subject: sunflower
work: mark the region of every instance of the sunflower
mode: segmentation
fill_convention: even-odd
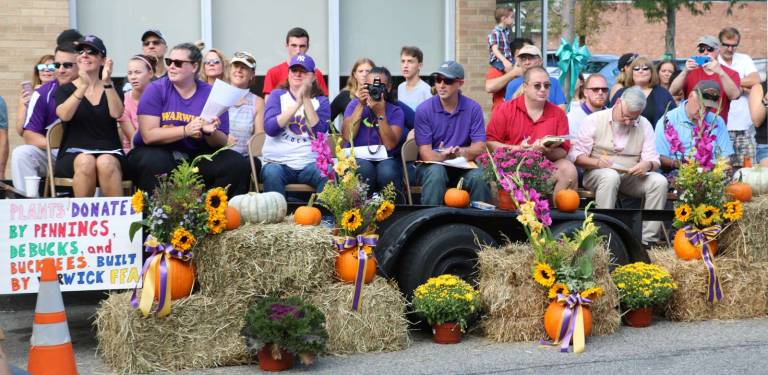
[[[207,225],[210,233],[215,234],[221,233],[225,229],[226,225],[226,217],[221,214],[209,214]]]
[[[172,236],[171,245],[176,249],[180,251],[185,252],[189,250],[196,240],[193,234],[181,227],[179,227],[173,232]]]
[[[548,296],[550,298],[557,298],[558,294],[567,295],[569,294],[569,290],[567,286],[564,284],[560,283],[556,283],[549,289]]]
[[[381,203],[376,213],[376,220],[379,221],[383,221],[390,217],[393,212],[395,207],[393,203],[387,200],[386,200]]]
[[[362,224],[362,217],[359,209],[355,209],[353,210],[349,210],[344,213],[342,218],[341,225],[343,229],[350,231],[354,231],[358,229]]]
[[[599,287],[594,287],[596,288],[591,288],[587,289],[581,293],[580,292],[581,297],[589,299],[593,301],[594,303],[594,300],[600,297],[604,294],[604,290],[603,289]]]
[[[724,206],[724,210],[723,217],[728,220],[732,221],[741,220],[743,213],[743,206],[741,201],[736,200],[734,201],[726,202]]]
[[[143,212],[144,204],[144,192],[140,190],[137,190],[132,197],[131,202],[133,209],[136,213],[140,213]]]
[[[223,213],[227,205],[228,198],[224,189],[220,187],[216,187],[208,191],[205,202],[206,206],[206,210],[211,214],[219,213]]]
[[[718,221],[720,218],[720,214],[719,209],[713,206],[709,205],[705,205],[701,204],[696,209],[696,217],[700,225],[707,226],[711,225],[714,221]]]
[[[687,204],[682,204],[675,209],[675,216],[678,221],[682,222],[686,222],[690,219],[692,212],[692,211],[691,207]]]
[[[545,287],[549,287],[553,285],[555,281],[555,275],[553,270],[548,264],[544,263],[537,263],[535,268],[533,277],[536,282]]]

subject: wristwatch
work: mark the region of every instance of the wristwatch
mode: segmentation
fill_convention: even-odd
[[[379,122],[384,121],[385,121],[386,117],[383,115],[378,116],[377,118]]]
[[[105,84],[102,86],[106,89],[113,88],[113,84],[111,83],[107,84]]]

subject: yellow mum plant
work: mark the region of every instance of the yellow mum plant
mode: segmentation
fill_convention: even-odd
[[[621,303],[624,308],[629,310],[659,305],[665,303],[671,296],[677,286],[669,273],[664,269],[657,265],[640,262],[630,264],[618,267],[610,274],[618,288]]]
[[[425,317],[430,325],[456,322],[460,324],[462,331],[466,329],[466,319],[480,308],[480,303],[477,291],[465,281],[454,275],[446,274],[431,278],[426,282],[415,289],[413,299],[414,310]]]

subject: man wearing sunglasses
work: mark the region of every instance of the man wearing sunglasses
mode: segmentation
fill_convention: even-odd
[[[464,178],[464,186],[469,188],[472,201],[489,201],[490,195],[488,184],[484,181],[481,168],[465,169],[440,164],[461,157],[468,161],[472,161],[486,149],[486,135],[482,110],[479,104],[470,98],[462,95],[460,90],[464,79],[464,67],[455,61],[446,61],[432,74],[437,94],[421,103],[416,110],[414,125],[415,141],[419,148],[419,159],[428,163],[421,163],[416,168],[416,182],[422,186],[421,203],[425,205],[441,205],[448,185],[455,186],[460,178]]]
[[[725,123],[721,117],[715,115],[719,100],[720,87],[715,81],[705,80],[699,82],[686,100],[682,101],[678,107],[668,112],[665,117],[661,118],[658,122],[655,129],[655,141],[657,150],[660,156],[661,167],[667,171],[673,171],[679,169],[680,165],[686,161],[684,157],[694,146],[694,128],[702,121],[700,113],[704,113],[706,123],[710,124],[715,121],[715,145],[712,156],[713,163],[719,156],[730,157],[735,153]],[[678,137],[682,146],[682,150],[673,152],[665,134],[670,131],[667,126],[672,126]]]
[[[144,32],[141,39],[143,47],[143,54],[153,56],[155,57],[157,62],[154,70],[156,77],[163,77],[166,73],[166,67],[164,63],[164,58],[167,51],[167,44],[161,32],[155,29],[151,29]]]
[[[47,174],[46,137],[48,127],[57,121],[55,94],[59,87],[66,85],[79,77],[79,71],[76,61],[77,56],[75,50],[74,42],[83,36],[74,30],[67,30],[58,37],[54,57],[54,63],[56,78],[43,85],[37,89],[30,100],[30,110],[24,125],[22,134],[25,144],[14,148],[11,159],[12,177],[14,188],[25,192],[24,176],[38,176],[43,177]],[[55,160],[57,150],[52,150],[52,154]]]
[[[721,88],[720,99],[720,115],[727,121],[731,102],[741,95],[739,74],[735,71],[722,65],[718,61],[720,46],[719,40],[713,36],[707,35],[699,38],[695,55],[688,59],[684,69],[672,82],[669,90],[672,95],[682,95],[686,98],[701,80],[715,80]]]
[[[538,47],[531,45],[526,45],[520,49],[515,57],[516,64],[518,64],[522,67],[524,72],[533,67],[543,67],[542,55]],[[549,78],[551,88],[549,92],[548,100],[565,111],[566,101],[565,96],[558,80],[554,78]],[[521,88],[524,81],[521,76],[509,82],[506,89],[504,100],[508,101],[522,95],[523,91]]]
[[[594,73],[589,76],[584,83],[583,92],[584,99],[580,103],[579,107],[571,109],[567,115],[569,126],[569,134],[574,137],[578,134],[578,130],[581,123],[588,115],[594,112],[605,109],[608,98],[609,89],[606,78],[599,73]]]
[[[755,160],[757,145],[755,138],[755,130],[750,113],[748,99],[750,89],[761,82],[754,62],[749,55],[735,52],[740,42],[740,34],[738,30],[732,27],[725,27],[718,35],[721,46],[721,51],[717,61],[722,65],[732,69],[739,74],[741,95],[730,103],[730,110],[727,118],[725,118],[735,152],[732,161],[733,165],[742,166],[745,156]]]

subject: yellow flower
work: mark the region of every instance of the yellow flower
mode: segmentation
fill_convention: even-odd
[[[626,287],[625,283],[621,282],[617,284],[617,288],[622,289],[624,289]]]
[[[600,297],[604,294],[604,290],[603,289],[599,287],[594,287],[596,288],[590,288],[580,293],[580,295],[584,298],[591,299],[594,303],[594,300]]]
[[[699,205],[696,209],[696,216],[700,225],[709,226],[715,221],[719,220],[720,216],[719,209],[713,206],[707,205]]]
[[[473,293],[469,292],[464,295],[464,296],[467,301],[471,301],[475,298],[474,297]]]
[[[558,294],[567,295],[569,294],[569,290],[567,286],[565,284],[557,283],[556,283],[549,289],[548,296],[550,298],[557,298]]]
[[[342,228],[349,231],[354,231],[358,229],[362,224],[362,217],[359,209],[356,209],[347,211],[343,214],[341,225]]]
[[[224,189],[220,187],[216,187],[208,191],[205,202],[206,206],[206,209],[210,214],[223,213],[227,205],[228,198]]]
[[[131,203],[133,208],[136,213],[141,213],[143,212],[144,204],[144,192],[140,190],[137,190],[132,197]]]
[[[215,234],[221,233],[225,229],[226,225],[226,217],[222,214],[209,214],[207,225],[210,233]]]
[[[687,204],[682,204],[675,209],[675,216],[678,221],[685,222],[689,220],[691,215],[692,211],[691,207]]]
[[[555,280],[555,275],[553,270],[548,264],[544,263],[537,263],[535,268],[533,277],[536,282],[545,287],[550,287],[554,284]]]
[[[652,293],[651,292],[650,290],[645,290],[643,293],[644,296],[646,297],[650,297]]]
[[[724,206],[724,210],[723,217],[728,220],[733,221],[740,220],[743,214],[743,206],[741,201],[736,200],[734,201],[726,202]]]
[[[152,247],[156,247],[160,245],[160,243],[157,238],[149,234],[144,244],[145,246]]]
[[[395,208],[394,204],[391,202],[386,200],[381,203],[376,213],[376,219],[377,221],[381,221],[385,220],[391,216]]]
[[[336,163],[333,168],[337,175],[342,176],[346,171],[348,167],[348,162],[347,164],[346,160],[341,160],[340,158],[339,162]]]
[[[173,233],[172,236],[171,245],[177,250],[184,252],[188,251],[196,241],[194,235],[182,227],[178,227]]]

